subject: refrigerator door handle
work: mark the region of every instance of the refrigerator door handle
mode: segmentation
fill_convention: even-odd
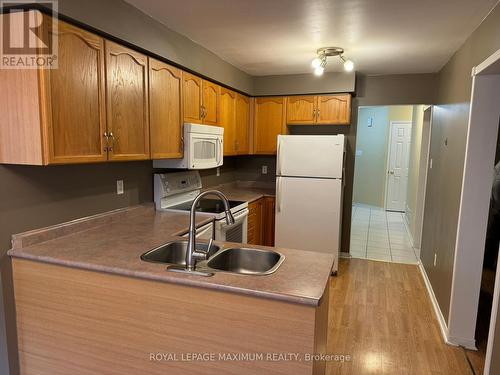
[[[279,136],[278,135],[277,146],[277,156],[278,160],[277,171],[277,175],[280,176],[281,174],[281,161],[282,157],[280,157],[280,146],[281,144]]]
[[[281,177],[277,177],[277,189],[276,193],[277,197],[277,212],[281,212]]]

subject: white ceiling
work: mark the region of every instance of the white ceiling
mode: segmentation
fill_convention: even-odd
[[[368,74],[388,74],[434,72],[439,70],[481,22],[499,0],[125,0],[171,29],[186,36],[242,70],[252,75],[290,74],[311,72],[310,63],[317,48],[325,46],[339,46],[344,48],[347,56],[355,62],[356,70]],[[330,58],[326,71],[341,71],[341,64],[337,58]]]

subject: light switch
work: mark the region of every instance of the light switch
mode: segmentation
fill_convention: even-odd
[[[268,173],[268,169],[267,165],[263,165],[262,168],[262,174],[266,174]]]

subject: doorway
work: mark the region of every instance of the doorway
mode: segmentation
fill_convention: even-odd
[[[411,121],[404,122],[402,121],[391,121],[389,130],[388,155],[386,185],[386,190],[385,209],[388,211],[405,212],[406,207],[409,163],[409,157],[411,141],[411,131],[412,125]]]
[[[353,194],[353,210],[351,226],[350,253],[352,257],[394,262],[417,264],[419,260],[419,247],[414,245],[420,243],[419,222],[419,214],[423,198],[419,187],[426,176],[421,171],[426,171],[428,148],[425,128],[430,128],[430,121],[426,121],[425,111],[430,112],[429,106],[421,105],[395,105],[359,107],[357,129]],[[420,166],[423,159],[424,167]]]

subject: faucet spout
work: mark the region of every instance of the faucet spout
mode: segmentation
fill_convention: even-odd
[[[209,255],[205,253],[196,251],[196,206],[201,199],[207,195],[216,195],[223,203],[226,216],[226,221],[229,225],[234,224],[235,220],[230,210],[229,202],[226,196],[221,192],[217,190],[209,190],[199,194],[193,201],[190,211],[190,221],[188,243],[186,255],[186,270],[193,271],[195,267],[197,260],[204,259]]]

